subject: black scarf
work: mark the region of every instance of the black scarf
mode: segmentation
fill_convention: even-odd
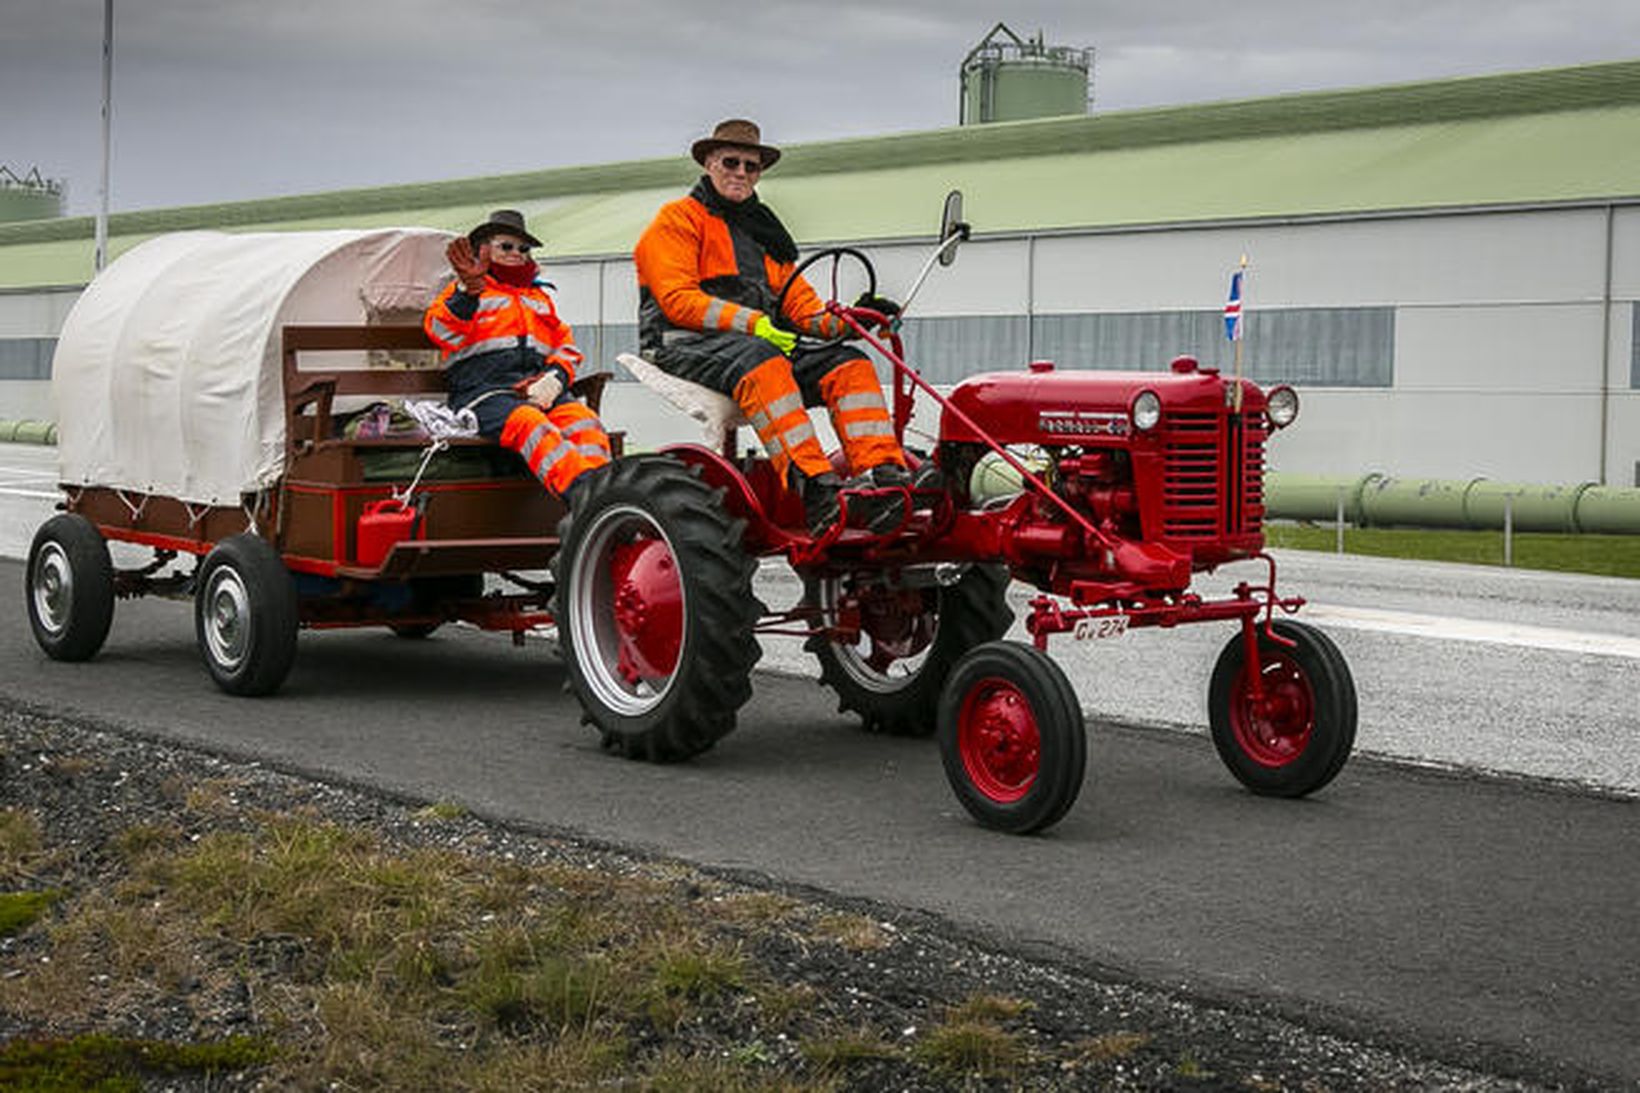
[[[754,239],[770,257],[783,264],[796,261],[799,251],[794,241],[772,209],[762,203],[755,193],[742,202],[731,202],[720,196],[712,184],[709,176],[703,175],[691,192],[691,196],[700,201],[709,211],[725,220],[731,227],[744,231]]]

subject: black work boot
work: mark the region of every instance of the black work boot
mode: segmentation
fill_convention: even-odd
[[[904,483],[885,484],[876,476],[880,467],[846,481],[843,485],[845,491],[862,491],[846,495],[849,526],[866,529],[877,535],[886,535],[896,530],[907,518],[906,494],[897,489],[889,489],[887,485],[897,486]],[[903,469],[894,467],[903,474]]]
[[[874,484],[880,487],[907,487],[914,490],[938,490],[944,488],[944,476],[933,460],[923,460],[914,471],[893,463],[881,464],[871,469],[871,477]]]
[[[817,537],[822,535],[836,524],[840,515],[838,493],[842,483],[836,474],[828,471],[813,477],[804,474],[794,466],[792,471],[797,491],[803,503],[805,518],[811,535]]]

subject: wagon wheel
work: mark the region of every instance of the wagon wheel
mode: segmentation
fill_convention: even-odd
[[[1225,646],[1216,663],[1209,689],[1209,716],[1213,740],[1222,760],[1237,779],[1257,794],[1298,798],[1322,788],[1340,772],[1353,746],[1357,723],[1357,696],[1351,672],[1336,646],[1320,631],[1297,621],[1274,622],[1275,633],[1295,643],[1292,647],[1272,641],[1260,627],[1257,638],[1262,700],[1255,701],[1250,691],[1244,637],[1238,634]]]
[[[854,591],[845,577],[831,576],[810,581],[810,588],[828,623],[835,623],[840,608],[859,611],[860,635],[853,643],[830,640],[825,633],[815,633],[805,645],[818,656],[822,683],[837,691],[840,710],[859,713],[868,731],[919,737],[933,733],[939,693],[954,664],[971,648],[1003,636],[1014,618],[1005,596],[1010,575],[1004,566],[974,565],[954,584],[937,588],[892,589],[873,585]]]
[[[1057,822],[1068,812],[1080,793],[1086,764],[1086,731],[1081,706],[1065,673],[1046,653],[1017,642],[998,641],[979,646],[956,664],[939,700],[939,741],[946,775],[963,806],[984,826],[1018,835],[1039,831]]]
[[[222,540],[206,557],[196,580],[195,607],[196,636],[204,662],[215,683],[228,693],[243,696],[267,695],[279,688],[295,661],[298,625],[298,605],[294,583],[274,548],[255,534],[241,533]]]
[[[50,658],[63,661],[81,661],[93,657],[101,648],[111,627],[114,604],[113,568],[107,544],[93,524],[81,515],[64,513],[50,518],[35,534],[28,557],[26,573],[26,599],[29,621],[35,640]]]
[[[727,516],[717,492],[700,482],[697,470],[661,456],[619,460],[577,486],[569,514],[560,528],[560,548],[554,563],[556,582],[555,613],[571,683],[583,708],[583,719],[602,731],[607,748],[629,757],[671,762],[703,752],[734,728],[738,708],[751,696],[750,673],[761,652],[752,629],[764,610],[751,589],[756,563],[742,548],[743,521]]]

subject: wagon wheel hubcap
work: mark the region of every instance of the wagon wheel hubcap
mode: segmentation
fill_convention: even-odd
[[[248,593],[238,574],[224,567],[216,571],[210,578],[205,602],[204,627],[205,638],[213,660],[225,668],[234,669],[243,661],[249,644],[251,612]]]
[[[1251,695],[1245,668],[1238,678],[1230,709],[1232,726],[1237,742],[1248,756],[1263,767],[1277,768],[1292,763],[1302,755],[1311,738],[1315,723],[1315,696],[1307,676],[1293,658],[1284,652],[1261,652],[1260,681],[1263,696],[1257,700]]]
[[[971,688],[959,714],[958,749],[970,781],[982,794],[1001,804],[1022,799],[1033,785],[1040,767],[1040,732],[1028,699],[1016,686],[1002,679],[984,679]]]
[[[35,577],[33,593],[37,616],[44,628],[54,633],[62,631],[67,624],[71,612],[73,592],[73,574],[66,555],[57,543],[49,543],[41,550]]]

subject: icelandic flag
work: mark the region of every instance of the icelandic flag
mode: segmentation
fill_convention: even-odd
[[[1225,337],[1232,342],[1242,340],[1243,330],[1242,291],[1243,271],[1232,272],[1227,302],[1224,309]]]

